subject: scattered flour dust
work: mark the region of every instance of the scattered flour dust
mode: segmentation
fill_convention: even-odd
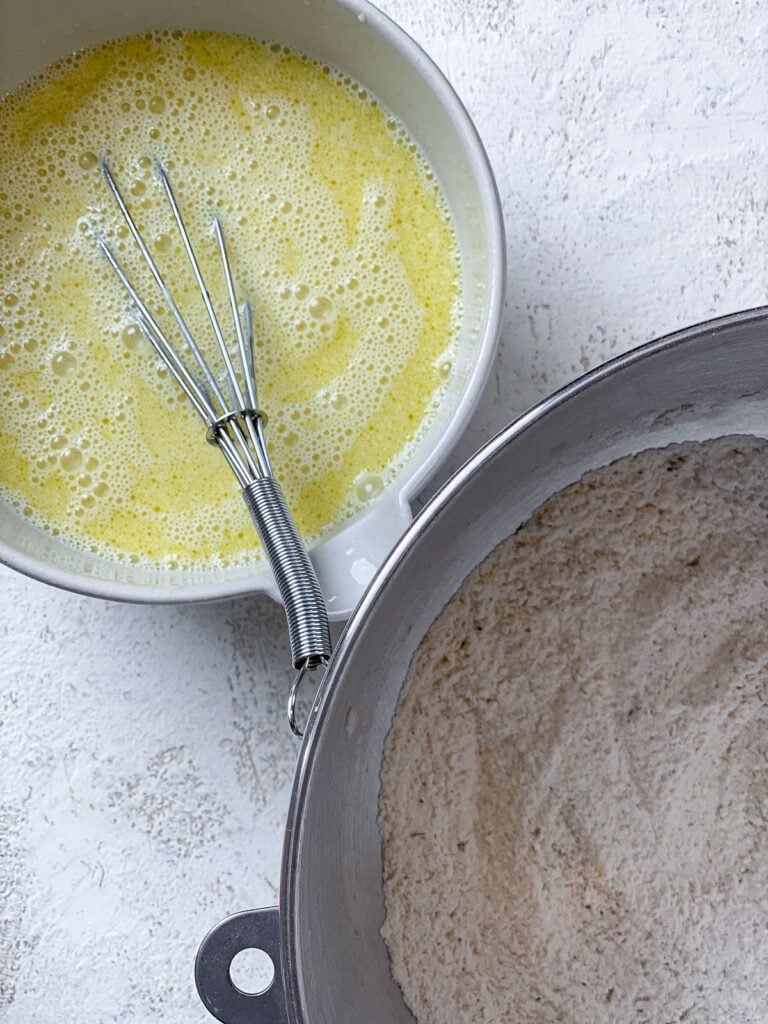
[[[595,471],[554,497],[473,572],[437,619],[414,658],[386,748],[380,812],[384,854],[387,915],[383,931],[396,978],[419,1024],[619,1024],[765,1024],[768,1006],[768,442],[746,436],[649,451]]]

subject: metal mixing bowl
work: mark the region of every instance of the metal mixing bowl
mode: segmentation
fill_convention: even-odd
[[[202,945],[197,962],[197,984],[208,1007],[226,1024],[414,1024],[390,971],[387,952],[379,930],[384,920],[381,844],[377,820],[381,756],[399,694],[412,657],[434,619],[472,569],[501,541],[511,535],[545,500],[589,471],[627,454],[680,441],[701,440],[738,432],[768,437],[768,310],[760,309],[698,325],[644,346],[594,371],[531,410],[488,443],[444,487],[419,516],[383,566],[348,625],[314,707],[298,765],[285,840],[280,908],[238,914],[213,930]],[[231,957],[248,946],[263,948],[275,959],[276,979],[265,995],[246,996],[229,979]]]

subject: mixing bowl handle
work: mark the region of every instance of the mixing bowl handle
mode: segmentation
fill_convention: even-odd
[[[227,918],[214,927],[203,940],[197,954],[195,966],[195,980],[198,992],[207,1009],[222,1024],[289,1024],[283,987],[280,954],[279,908],[273,907],[238,913]],[[245,993],[232,982],[230,970],[233,959],[241,952],[249,949],[257,949],[267,954],[274,968],[274,976],[268,987],[260,993]]]

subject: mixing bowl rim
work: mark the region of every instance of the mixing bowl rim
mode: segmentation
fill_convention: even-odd
[[[487,289],[486,307],[469,373],[461,395],[437,443],[385,489],[380,499],[403,509],[446,457],[460,436],[477,404],[492,368],[500,330],[506,271],[505,233],[499,193],[489,159],[479,133],[460,98],[440,68],[405,30],[367,0],[329,0],[374,27],[380,39],[393,48],[408,62],[436,98],[460,138],[478,190],[486,233]],[[81,595],[136,604],[190,604],[224,600],[252,593],[267,593],[276,599],[267,567],[263,564],[256,567],[254,572],[214,582],[169,584],[137,584],[97,578],[84,573],[52,566],[0,539],[0,563],[32,579]],[[359,523],[367,516],[364,511],[309,547],[312,552]]]
[[[540,401],[501,430],[464,463],[443,485],[418,514],[378,570],[349,620],[337,645],[312,707],[296,767],[285,832],[280,887],[280,944],[283,962],[283,982],[290,1021],[294,1024],[305,1021],[296,969],[298,958],[298,918],[295,912],[297,895],[298,867],[305,808],[321,733],[333,710],[333,699],[337,685],[356,649],[366,623],[397,570],[417,541],[470,481],[490,464],[501,451],[539,421],[567,402],[634,365],[674,348],[697,343],[745,322],[768,321],[767,305],[699,322],[638,346],[600,365]]]

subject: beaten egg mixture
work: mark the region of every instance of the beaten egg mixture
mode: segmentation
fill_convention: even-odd
[[[231,327],[221,271],[210,229],[215,213],[224,223],[238,291],[253,302],[259,392],[273,464],[302,532],[313,539],[353,515],[387,485],[422,436],[450,378],[458,313],[459,270],[455,236],[444,199],[429,167],[404,129],[358,83],[286,47],[221,34],[156,31],[62,58],[0,104],[0,496],[41,527],[75,545],[121,561],[185,568],[247,564],[258,556],[254,532],[222,455],[205,443],[202,425],[137,328],[130,302],[94,242],[94,229],[102,232],[163,324],[159,297],[101,175],[101,160],[106,158],[196,338],[209,338],[211,332],[155,170],[159,160],[167,169],[223,323]]]

